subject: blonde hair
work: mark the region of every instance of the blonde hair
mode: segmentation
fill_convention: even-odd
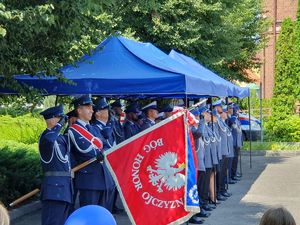
[[[273,208],[266,211],[263,216],[260,222],[260,225],[296,225],[296,223],[293,217],[289,211],[285,208],[284,207],[281,207],[277,208]]]
[[[5,207],[0,203],[0,225],[8,225],[10,224],[9,220],[9,216],[7,211]]]

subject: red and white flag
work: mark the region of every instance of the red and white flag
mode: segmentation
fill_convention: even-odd
[[[186,211],[184,207],[185,201],[185,186],[187,182],[186,170],[187,154],[187,131],[185,122],[187,117],[182,113],[178,113],[154,126],[129,139],[106,152],[106,162],[117,185],[122,201],[132,223],[138,225],[155,225],[180,224],[188,220],[194,213]]]

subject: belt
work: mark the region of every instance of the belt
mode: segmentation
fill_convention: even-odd
[[[44,173],[44,176],[54,176],[69,177],[74,178],[74,174],[73,172],[59,171],[48,171]]]

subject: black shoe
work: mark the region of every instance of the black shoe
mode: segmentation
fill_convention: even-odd
[[[205,212],[202,208],[201,211],[199,213],[195,214],[196,217],[207,218],[212,214],[207,212]]]
[[[216,198],[216,202],[211,200],[209,200],[209,204],[216,205],[221,204],[221,202],[217,201],[217,200]]]
[[[237,176],[230,178],[234,181],[240,181],[242,179],[235,177]]]
[[[193,217],[187,222],[194,224],[203,224],[204,222],[204,220],[200,219],[201,220],[197,220],[197,219]]]
[[[200,208],[203,209],[206,211],[212,211],[212,208],[207,205],[205,205]]]
[[[220,195],[227,198],[229,198],[231,195],[229,193],[225,192]]]
[[[236,184],[236,181],[231,180],[227,183],[232,184]]]
[[[209,204],[209,207],[214,210],[215,208],[216,210],[216,205],[212,204]]]
[[[217,200],[220,201],[226,201],[227,199],[227,198],[220,195],[221,196],[217,196]]]

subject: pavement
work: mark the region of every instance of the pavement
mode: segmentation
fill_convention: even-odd
[[[252,169],[249,168],[249,156],[242,156],[242,167],[243,179],[236,184],[230,185],[229,190],[233,195],[227,201],[223,202],[213,211],[211,216],[205,221],[204,225],[258,225],[261,217],[268,208],[275,206],[284,206],[291,212],[298,224],[300,220],[300,156],[288,157],[276,157],[256,156],[252,157]],[[40,225],[40,209],[24,216],[12,221],[12,225]],[[129,225],[131,224],[125,212],[124,214],[116,216],[117,225]]]

